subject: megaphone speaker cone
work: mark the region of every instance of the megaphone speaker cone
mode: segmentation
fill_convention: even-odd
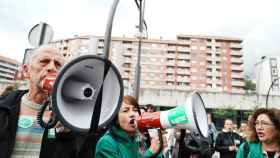
[[[98,127],[103,127],[110,123],[112,119],[116,116],[121,104],[123,96],[123,86],[122,79],[117,69],[109,60],[93,55],[85,55],[76,58],[70,61],[70,62],[63,66],[56,79],[53,89],[52,97],[53,109],[59,121],[61,121],[63,125],[75,131],[89,131],[91,124],[91,120],[94,108],[97,101],[97,96],[101,91],[101,87],[103,87],[102,92],[101,111]],[[109,67],[106,75],[104,74],[105,70],[105,65]]]

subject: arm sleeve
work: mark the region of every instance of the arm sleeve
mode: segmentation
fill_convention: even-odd
[[[163,156],[162,151],[158,151],[160,152],[156,154],[156,155],[152,152],[150,148],[149,149],[145,143],[145,145],[146,151],[143,155],[144,158],[149,158],[155,156],[155,158],[163,158]]]
[[[117,145],[115,145],[106,140],[103,140],[99,141],[96,147],[95,156],[95,158],[118,158],[120,157]]]
[[[144,158],[148,158],[152,156],[153,156],[153,154],[151,150],[149,149],[148,148],[144,154]]]
[[[216,140],[215,149],[220,152],[225,152],[229,151],[229,146],[226,145],[226,147],[223,142],[223,137],[221,132],[220,135],[219,133]]]
[[[245,143],[242,143],[237,153],[236,158],[244,158],[243,154],[244,156],[244,148],[243,150],[244,146]]]

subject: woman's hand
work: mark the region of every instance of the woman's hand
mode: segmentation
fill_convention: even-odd
[[[160,141],[158,136],[154,137],[152,137],[151,140],[151,144],[149,148],[152,152],[154,154],[156,154],[160,149],[160,145],[161,147]]]

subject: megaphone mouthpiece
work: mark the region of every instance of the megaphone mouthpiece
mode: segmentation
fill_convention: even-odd
[[[43,90],[49,94],[50,94],[53,88],[53,84],[54,85],[57,74],[56,72],[49,72],[46,76],[41,82],[41,84],[40,82],[42,89],[43,87]]]

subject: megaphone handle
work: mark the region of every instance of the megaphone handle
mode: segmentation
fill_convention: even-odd
[[[181,158],[182,158],[184,153],[183,154],[185,145],[184,143],[184,139],[186,134],[186,129],[181,129],[180,131],[179,146],[178,157]]]
[[[49,123],[45,123],[43,119],[43,115],[47,106],[48,106],[50,102],[48,100],[46,101],[45,102],[42,107],[39,111],[37,115],[37,123],[42,127],[46,129],[48,129],[52,128],[57,124],[57,120],[54,114],[53,116],[52,116],[48,122]]]

